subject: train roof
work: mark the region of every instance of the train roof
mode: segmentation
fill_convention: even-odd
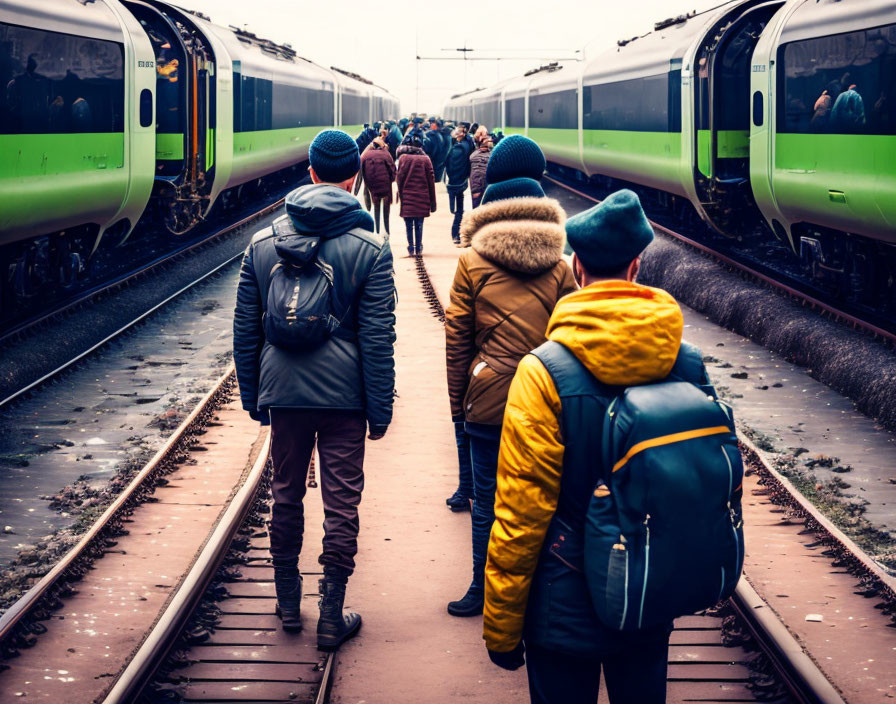
[[[866,0],[796,0],[794,9],[788,14],[779,38],[779,44],[784,44],[809,38],[827,36],[896,23],[896,2],[873,2]]]
[[[124,33],[116,12],[104,2],[83,3],[78,0],[40,0],[40,2],[21,0],[0,0],[0,14],[5,22],[28,27],[38,27],[44,30],[122,43],[124,39]]]
[[[535,95],[548,91],[543,90],[549,87],[551,92],[556,91],[577,88],[582,63],[574,61],[560,63],[556,62],[539,68],[523,76],[529,78],[529,93]]]
[[[686,64],[688,53],[703,34],[724,15],[744,5],[755,4],[756,0],[732,0],[700,13],[683,15],[656,23],[654,30],[642,36],[618,41],[616,46],[588,59],[584,71],[584,82],[589,83],[606,83],[661,74]]]

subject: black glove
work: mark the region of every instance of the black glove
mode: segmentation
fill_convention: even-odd
[[[500,652],[488,650],[489,657],[493,663],[503,669],[512,671],[516,670],[525,664],[525,646],[521,640],[512,651],[504,652]]]
[[[465,417],[463,414],[460,414],[452,416],[452,422],[455,423],[464,423],[465,421]]]
[[[255,410],[249,410],[250,417],[261,424],[261,426],[270,426],[270,415],[268,409],[261,410],[263,411]]]
[[[386,433],[388,429],[388,425],[370,424],[369,427],[369,433],[368,438],[372,440],[377,440],[382,438]]]

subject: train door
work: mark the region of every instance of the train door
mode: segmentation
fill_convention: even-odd
[[[762,219],[753,197],[749,181],[750,89],[752,54],[762,32],[771,18],[785,4],[780,0],[755,4],[747,10],[739,10],[725,17],[706,35],[707,39],[697,52],[695,63],[696,69],[694,115],[696,155],[694,166],[694,175],[698,193],[703,209],[713,226],[723,234],[739,238],[759,226]]]
[[[156,108],[156,183],[153,194],[159,204],[166,227],[172,234],[183,234],[200,221],[209,207],[215,160],[215,144],[214,135],[216,115],[215,66],[213,53],[204,36],[185,16],[166,6],[134,1],[126,4],[148,35],[155,51],[157,87]]]

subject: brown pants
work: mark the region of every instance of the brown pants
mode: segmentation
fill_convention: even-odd
[[[318,472],[324,508],[324,526],[323,551],[319,558],[320,564],[338,566],[351,573],[354,567],[359,527],[358,508],[364,483],[363,468],[366,425],[365,414],[361,411],[298,410],[272,407],[270,415],[272,432],[271,451],[274,472],[272,482],[273,505],[270,532],[271,555],[275,558],[295,558],[301,553],[304,527],[303,501],[306,491],[306,475],[316,441],[320,460]]]

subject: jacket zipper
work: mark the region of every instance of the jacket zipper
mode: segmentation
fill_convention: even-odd
[[[645,527],[646,536],[645,541],[645,562],[640,605],[638,624],[639,630],[642,626],[643,612],[645,601],[649,568],[649,557],[650,539],[649,522],[650,516],[647,514],[643,523]]]
[[[625,569],[624,592],[624,598],[623,609],[619,627],[619,630],[623,630],[626,619],[628,607],[629,570],[629,558],[630,550],[625,550]],[[621,541],[624,542],[624,537],[621,536]]]

